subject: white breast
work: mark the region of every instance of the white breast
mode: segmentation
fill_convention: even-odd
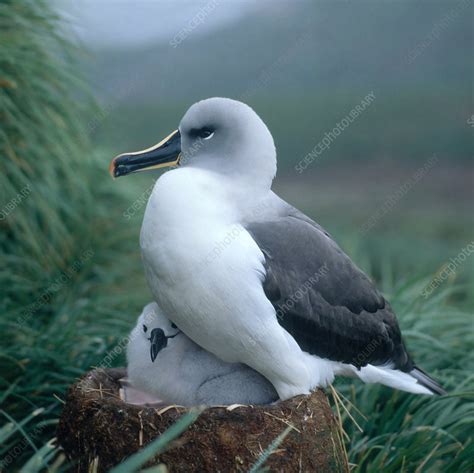
[[[221,178],[202,170],[183,168],[165,174],[158,181],[148,203],[141,233],[141,245],[146,276],[154,296],[173,322],[198,344],[216,353],[230,353],[229,344],[238,345],[237,351],[244,349],[246,344],[253,344],[252,334],[263,328],[258,313],[262,312],[262,307],[254,307],[256,298],[251,296],[251,292],[262,291],[259,278],[263,276],[263,254],[245,229],[237,223],[237,212],[231,205]],[[232,357],[228,361],[241,361]],[[250,296],[243,298],[242,293]],[[250,318],[249,314],[258,314]]]

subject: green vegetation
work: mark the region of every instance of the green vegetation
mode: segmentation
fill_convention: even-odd
[[[474,465],[474,446],[472,432],[474,421],[474,333],[471,313],[455,307],[451,300],[459,288],[454,287],[440,288],[427,300],[420,296],[429,279],[413,278],[399,283],[389,289],[385,284],[385,293],[399,316],[400,323],[407,345],[420,366],[442,382],[450,394],[441,398],[410,395],[381,386],[370,386],[339,381],[335,386],[344,394],[346,406],[363,430],[359,430],[343,409],[344,427],[349,437],[348,447],[350,462],[357,464],[357,472],[410,472],[414,471],[439,472],[469,472]],[[364,415],[358,414],[356,408]]]
[[[135,176],[115,184],[107,174],[108,155],[95,153],[87,137],[91,118],[101,115],[85,94],[72,59],[79,53],[70,44],[59,20],[44,0],[0,0],[0,149],[3,161],[0,176],[0,255],[2,263],[0,270],[0,471],[17,471],[22,465],[25,471],[61,471],[69,469],[64,457],[52,441],[67,386],[91,367],[99,365],[130,330],[141,307],[149,300],[136,241],[143,212],[142,193],[151,185],[153,176]],[[391,258],[381,259],[374,245],[358,249],[358,239],[326,214],[334,235],[364,268],[375,275],[398,314],[409,347],[422,367],[439,378],[452,394],[443,398],[418,397],[382,387],[338,382],[336,388],[366,416],[365,421],[347,401],[346,406],[363,429],[362,434],[342,410],[350,459],[360,472],[398,471],[468,472],[474,467],[473,427],[474,423],[474,344],[471,278],[460,284],[449,278],[426,299],[421,293],[434,274],[433,266],[421,264],[417,246],[411,253],[405,243],[405,258],[400,262],[397,253],[385,248]],[[130,219],[126,210],[137,201],[137,213]],[[124,365],[124,356],[111,357],[113,366]],[[440,259],[444,261],[455,254],[445,251]],[[315,213],[312,201],[306,210]],[[392,257],[398,265],[386,264]],[[162,449],[162,439],[154,447]],[[178,119],[182,109],[174,113]]]
[[[0,197],[2,211],[0,219],[1,296],[0,335],[0,457],[4,471],[11,471],[23,464],[35,453],[42,462],[52,458],[45,444],[54,436],[62,399],[69,384],[91,366],[99,363],[109,348],[114,346],[120,335],[126,333],[142,301],[147,299],[144,281],[137,283],[143,294],[132,286],[141,278],[136,228],[131,232],[122,214],[130,202],[116,192],[103,164],[93,154],[81,126],[90,110],[79,105],[88,100],[80,94],[80,83],[70,57],[75,54],[46,1],[0,1],[0,147],[2,158]],[[123,312],[125,305],[131,312]]]

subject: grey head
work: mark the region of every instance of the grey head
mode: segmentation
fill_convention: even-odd
[[[226,174],[232,177],[244,176],[256,179],[269,186],[276,172],[276,155],[274,143],[272,136],[265,124],[255,112],[247,105],[241,102],[225,98],[211,98],[198,102],[190,107],[181,121],[179,128],[181,136],[181,146],[183,157],[183,166],[206,168],[216,172]]]
[[[156,145],[141,151],[122,154],[113,159],[110,165],[110,171],[114,178],[136,172],[176,165],[210,170],[235,180],[249,183],[257,189],[269,189],[276,172],[276,152],[272,135],[265,124],[250,106],[232,99],[215,97],[203,100],[192,105],[185,114],[177,129]]]

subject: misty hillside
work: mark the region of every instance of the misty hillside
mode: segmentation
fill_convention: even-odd
[[[468,2],[367,2],[296,2],[292,5],[277,3],[271,7],[266,3],[253,13],[213,33],[200,32],[200,24],[175,48],[168,42],[139,48],[95,51],[89,73],[96,90],[102,97],[105,108],[113,110],[98,133],[106,142],[128,146],[150,144],[173,126],[191,102],[210,96],[227,96],[241,99],[255,107],[270,126],[277,140],[280,152],[288,166],[293,165],[310,151],[326,132],[331,129],[372,90],[378,98],[328,151],[328,156],[347,156],[362,159],[375,153],[394,158],[424,158],[433,153],[462,159],[472,156],[472,130],[466,122],[472,113],[472,5]],[[129,136],[115,136],[115,131],[126,126]]]

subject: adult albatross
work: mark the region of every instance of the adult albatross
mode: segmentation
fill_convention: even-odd
[[[111,162],[110,171],[114,177],[166,166],[180,165],[158,178],[148,202],[141,231],[140,242],[147,281],[155,298],[174,324],[196,343],[225,361],[245,363],[263,375],[273,384],[281,399],[308,393],[313,388],[331,383],[336,375],[357,377],[367,383],[380,383],[413,393],[444,394],[443,388],[414,364],[404,345],[395,314],[371,281],[350,259],[320,226],[272,192],[271,185],[276,172],[276,152],[272,136],[265,124],[250,107],[240,102],[223,98],[212,98],[195,103],[185,114],[178,129],[156,145],[143,151],[121,154]]]

